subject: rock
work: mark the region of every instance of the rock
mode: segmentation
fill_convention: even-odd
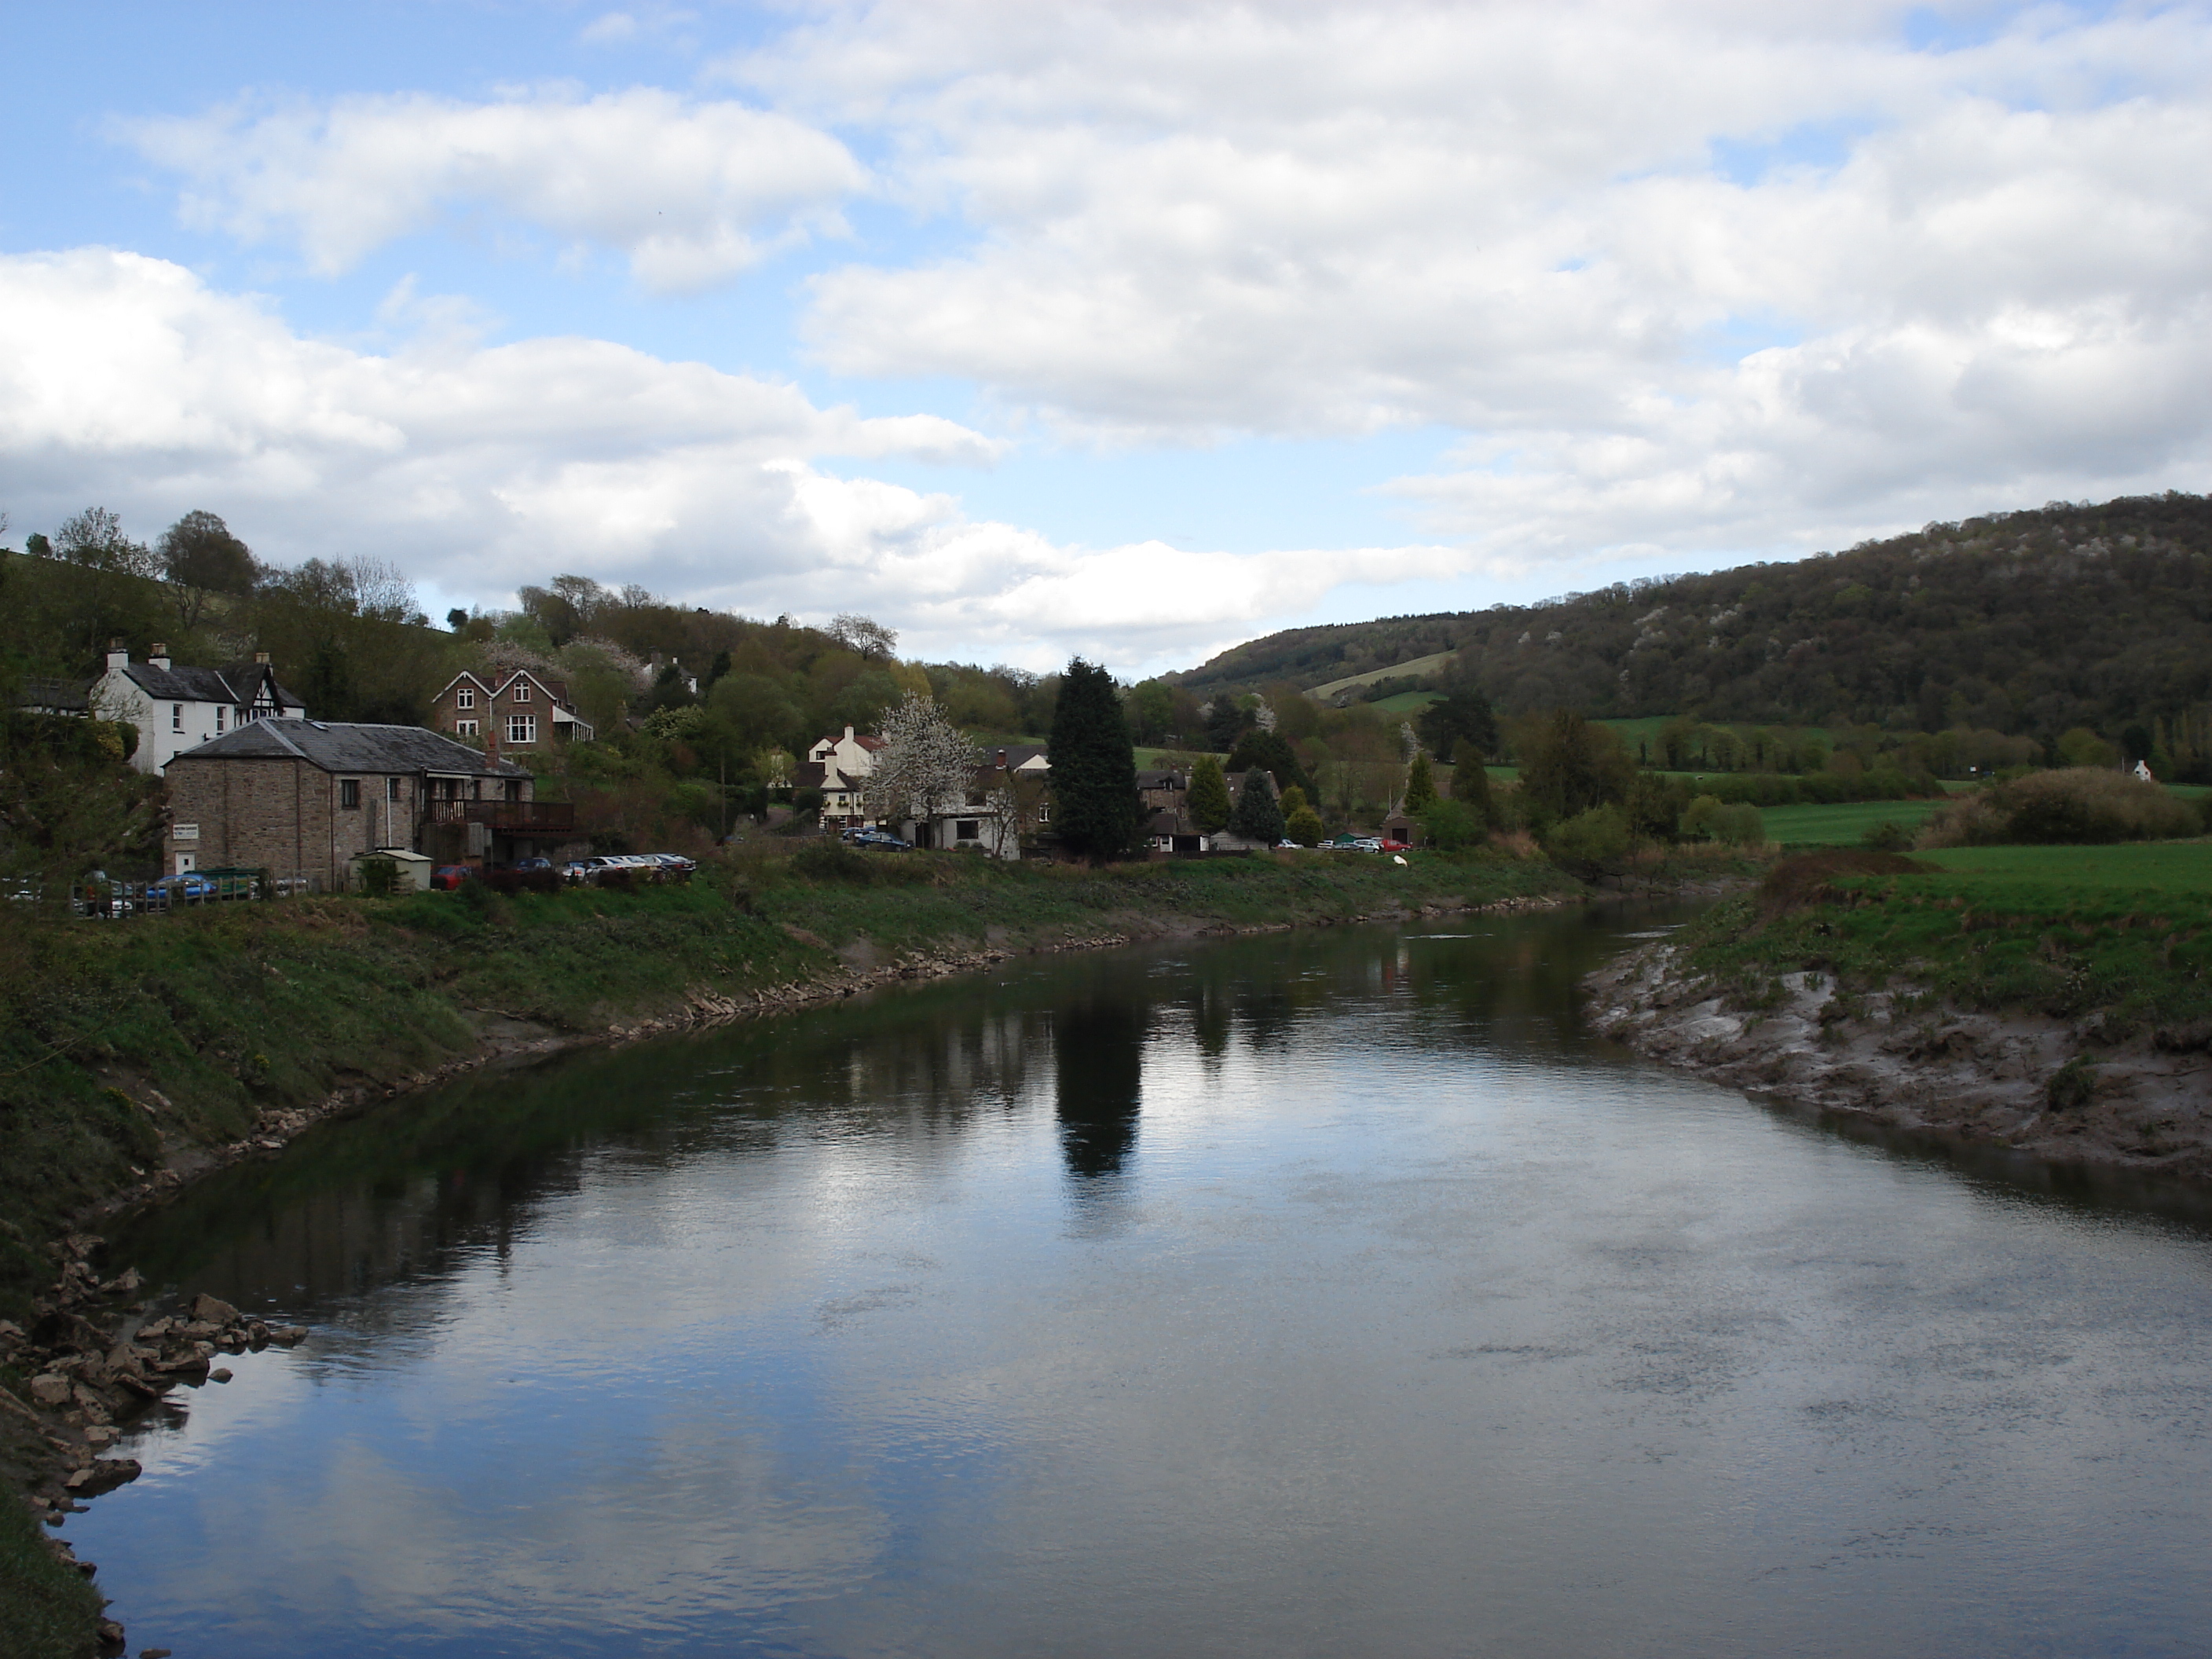
[[[83,1497],[95,1496],[135,1480],[143,1473],[142,1466],[134,1459],[97,1459],[88,1467],[76,1471],[64,1479],[64,1486],[71,1493]]]
[[[233,1379],[234,1373],[227,1368],[216,1368],[210,1372],[210,1380],[217,1384],[226,1383]]]
[[[120,1431],[109,1425],[94,1425],[86,1430],[86,1438],[88,1444],[97,1449],[101,1449],[113,1443],[120,1437]]]
[[[33,1399],[39,1404],[51,1407],[58,1407],[68,1403],[72,1397],[73,1385],[71,1380],[65,1376],[50,1372],[33,1376],[29,1386]]]
[[[242,1316],[235,1307],[204,1291],[196,1297],[191,1306],[192,1318],[221,1327],[238,1322]]]
[[[166,1648],[145,1648],[139,1652],[138,1659],[171,1659],[172,1650]]]
[[[306,1327],[294,1326],[270,1327],[269,1340],[271,1344],[289,1347],[304,1340],[309,1334]]]
[[[144,1282],[141,1274],[134,1267],[100,1286],[105,1293],[118,1295],[130,1295],[138,1291]]]

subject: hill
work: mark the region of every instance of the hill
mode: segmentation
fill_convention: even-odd
[[[1946,524],[1797,562],[1635,581],[1540,604],[1289,630],[1236,647],[1176,679],[1200,694],[1287,679],[1304,687],[1472,678],[1506,715],[1563,706],[1613,718],[1694,713],[1705,720],[1785,725],[1857,724],[1930,731],[1961,725],[2045,738],[2082,725],[2116,738],[2127,726],[2167,723],[2196,732],[2193,749],[2212,736],[2212,501],[2171,492],[2093,505],[2063,503]],[[1441,671],[1416,660],[1446,650],[1454,657]]]

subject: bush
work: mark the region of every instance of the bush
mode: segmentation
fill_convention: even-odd
[[[1601,805],[1555,824],[1544,842],[1546,851],[1564,867],[1593,867],[1614,862],[1626,856],[1630,839],[1626,817],[1619,807]]]
[[[1319,816],[1311,806],[1301,804],[1287,817],[1285,832],[1288,838],[1304,847],[1316,846],[1325,836],[1325,828]]]
[[[359,889],[365,895],[374,896],[390,896],[398,889],[400,883],[398,866],[395,860],[384,857],[372,857],[360,860],[357,866]]]
[[[1478,843],[1486,833],[1486,817],[1461,799],[1442,799],[1431,805],[1421,817],[1430,845],[1442,852],[1456,852]]]
[[[1862,845],[1869,850],[1900,854],[1909,850],[1914,843],[1915,833],[1911,829],[1893,820],[1886,819],[1869,827],[1862,836]]]
[[[2199,833],[2198,816],[2160,787],[2120,772],[2093,768],[2075,768],[2036,773],[1953,801],[1929,821],[1918,840],[1923,847],[2093,844],[2183,837]]]

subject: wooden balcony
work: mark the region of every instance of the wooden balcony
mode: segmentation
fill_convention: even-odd
[[[435,800],[427,803],[423,820],[426,824],[482,824],[495,833],[514,835],[557,835],[573,832],[574,808],[570,802],[514,802],[500,800]]]

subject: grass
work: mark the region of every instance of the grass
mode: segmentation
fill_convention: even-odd
[[[45,1547],[40,1526],[25,1504],[0,1497],[0,1659],[86,1659],[99,1650],[94,1627],[100,1616],[100,1597],[85,1577],[56,1560]]]
[[[1694,965],[1719,976],[1750,1007],[1772,1005],[1778,975],[1812,967],[1833,973],[1840,988],[1862,992],[1906,981],[1958,1006],[2027,1011],[2071,1020],[2094,1014],[2092,1042],[2112,1042],[2145,1029],[2212,1023],[2212,843],[2197,841],[2092,848],[2030,847],[1954,849],[1915,856],[1925,872],[1834,878],[1818,903],[1771,915],[1755,897],[1732,901],[1702,917],[1687,935]]]
[[[1861,846],[1865,832],[1883,822],[1893,822],[1915,829],[1942,805],[1932,801],[1875,801],[1831,805],[1819,804],[1763,809],[1762,818],[1769,841],[1785,848]]]
[[[1389,666],[1335,679],[1307,689],[1307,696],[1324,701],[1346,690],[1360,688],[1386,678],[1407,678],[1441,672],[1455,654],[1452,652],[1443,652],[1410,659]]]
[[[1442,700],[1442,694],[1435,691],[1418,690],[1397,693],[1376,702],[1370,706],[1382,713],[1410,718],[1417,715],[1432,703]]]

